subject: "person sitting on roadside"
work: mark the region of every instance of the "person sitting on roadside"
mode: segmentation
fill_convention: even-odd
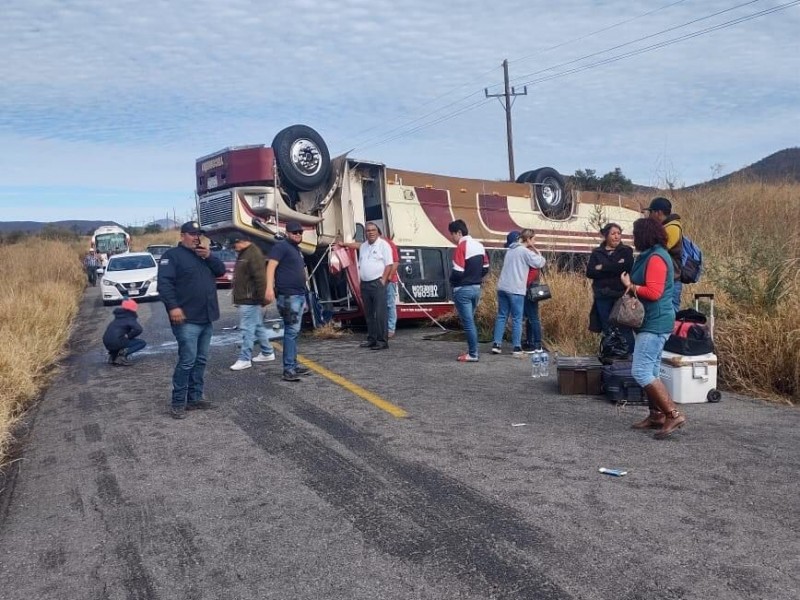
[[[507,321],[510,314],[512,322],[512,354],[517,357],[523,354],[521,341],[523,316],[527,289],[532,268],[538,270],[545,266],[545,258],[535,249],[533,229],[523,229],[517,236],[515,231],[506,236],[509,247],[506,253],[497,286],[498,312],[495,323],[492,350],[493,354],[500,354]],[[538,324],[538,303],[531,303],[536,311],[535,320]],[[539,332],[539,347],[541,344],[541,332]]]
[[[590,314],[590,330],[599,333],[607,332],[609,327],[609,317],[614,304],[624,293],[625,289],[620,280],[620,275],[624,272],[630,272],[633,265],[633,249],[622,242],[622,229],[617,223],[608,223],[599,231],[605,240],[592,251],[586,268],[586,277],[592,280],[593,302]],[[633,332],[629,327],[619,326],[618,330],[627,343],[629,353],[633,353],[634,345],[634,337]]]
[[[675,321],[675,312],[672,305],[673,277],[673,263],[666,249],[667,235],[662,225],[653,219],[643,218],[635,221],[633,227],[634,247],[640,254],[636,259],[630,274],[622,272],[620,279],[626,290],[638,297],[644,308],[644,319],[637,333],[631,371],[633,378],[644,390],[648,398],[649,414],[645,419],[632,425],[636,429],[660,428],[656,435],[658,439],[665,438],[685,423],[686,417],[679,412],[666,387],[659,377],[662,353]]]
[[[146,347],[146,342],[139,337],[143,330],[137,319],[138,304],[133,300],[128,298],[122,302],[120,307],[115,308],[113,312],[114,318],[108,325],[103,336],[103,343],[108,352],[107,363],[116,366],[127,366],[131,364],[129,360],[130,356]]]

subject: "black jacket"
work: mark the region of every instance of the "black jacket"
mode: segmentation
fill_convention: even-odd
[[[592,251],[587,267],[586,276],[593,280],[592,284],[594,295],[598,297],[609,298],[620,298],[624,292],[624,287],[620,280],[621,273],[626,272],[630,273],[633,263],[633,249],[621,243],[612,251],[605,249],[605,243],[602,243]],[[597,270],[597,265],[602,265],[601,269]]]
[[[220,259],[212,255],[205,259],[200,258],[191,250],[180,244],[162,255],[158,270],[158,292],[168,311],[177,308],[182,308],[187,323],[207,324],[218,319],[220,315],[217,295],[216,278],[225,273],[225,265]]]
[[[103,336],[103,344],[109,352],[117,352],[127,346],[129,340],[139,336],[143,330],[137,319],[137,314],[129,310],[118,307],[113,310],[114,320],[109,323]]]

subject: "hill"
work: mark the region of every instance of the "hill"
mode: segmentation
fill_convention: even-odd
[[[759,180],[766,183],[772,183],[783,182],[787,180],[800,183],[800,146],[781,150],[746,167],[731,173],[709,181],[684,188],[688,190],[704,186],[713,186],[728,183],[732,180]]]
[[[26,221],[8,221],[4,222],[0,221],[0,233],[20,232],[31,233],[38,233],[46,227],[51,227],[71,231],[83,235],[89,235],[97,228],[104,225],[120,225],[112,221],[72,220],[63,220],[61,221],[48,222]]]

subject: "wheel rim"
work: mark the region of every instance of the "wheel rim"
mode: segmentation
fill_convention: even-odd
[[[293,167],[300,173],[305,176],[313,176],[320,172],[322,165],[322,157],[320,149],[313,141],[303,138],[295,141],[292,145],[290,151],[290,159]]]
[[[551,177],[548,177],[543,180],[541,184],[541,199],[547,206],[552,207],[557,206],[561,203],[562,193],[561,187],[556,179]]]

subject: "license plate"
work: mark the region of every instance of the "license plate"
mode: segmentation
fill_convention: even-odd
[[[139,295],[141,291],[137,290],[130,290],[127,292],[129,296]]]

